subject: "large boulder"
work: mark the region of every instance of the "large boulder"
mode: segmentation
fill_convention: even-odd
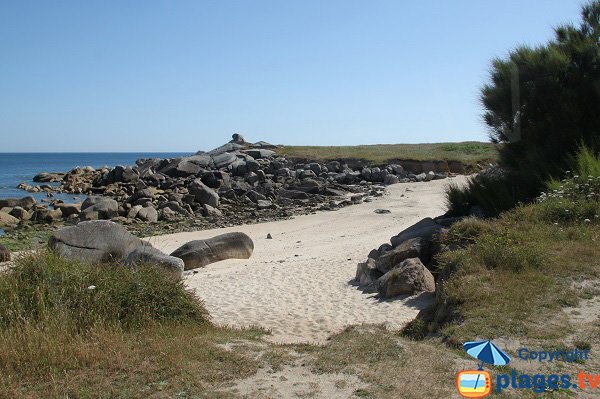
[[[205,266],[212,263],[228,259],[248,259],[252,254],[254,246],[252,239],[246,234],[238,232],[228,233],[204,240],[191,241],[174,251],[171,255],[183,260],[185,265],[185,270],[193,269]]]
[[[131,267],[134,267],[142,265],[149,265],[160,268],[176,278],[181,278],[184,270],[184,263],[182,259],[164,254],[159,250],[151,246],[145,246],[134,250],[134,251],[129,254],[125,260],[125,264]]]
[[[429,254],[430,242],[421,237],[415,237],[402,242],[396,247],[386,252],[376,259],[377,269],[383,273],[387,273],[388,272],[403,261],[410,258],[419,258],[424,263],[429,262]]]
[[[415,293],[424,291],[431,292],[435,291],[435,281],[433,276],[429,270],[424,266],[418,258],[412,258],[404,261],[396,267],[378,279],[375,284],[380,296],[384,298],[388,298],[400,295],[411,295]]]
[[[196,179],[189,185],[188,189],[190,194],[194,195],[196,202],[203,204],[209,205],[215,208],[219,206],[219,195],[215,191],[204,184],[200,179]]]
[[[393,247],[396,247],[405,241],[417,237],[421,237],[427,240],[431,240],[433,236],[440,232],[444,227],[443,225],[439,224],[434,220],[430,218],[425,218],[413,225],[404,230],[397,235],[391,238],[391,243]]]
[[[93,196],[87,198],[83,203],[81,207],[84,220],[86,215],[90,216],[93,214],[97,214],[97,217],[90,217],[90,219],[110,219],[118,216],[118,210],[119,206],[116,200],[107,197],[97,196]]]
[[[110,221],[89,221],[82,222],[75,226],[64,227],[54,232],[49,240],[49,247],[59,255],[66,258],[90,262],[106,262],[125,259],[131,252],[151,245],[129,233],[125,228],[118,224]]]

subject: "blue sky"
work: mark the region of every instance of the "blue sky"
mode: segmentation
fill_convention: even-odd
[[[521,44],[539,45],[552,36],[552,27],[562,23],[578,21],[581,1],[553,0],[358,1],[349,0],[197,1],[0,1],[0,152],[23,151],[186,151],[207,150],[229,140],[232,133],[243,133],[248,140],[301,145],[344,145],[405,142],[412,143],[487,139],[477,92],[487,78],[490,60]]]

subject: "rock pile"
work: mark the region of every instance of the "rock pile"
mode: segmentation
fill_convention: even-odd
[[[250,144],[240,134],[234,134],[231,141],[209,152],[199,152],[191,156],[172,159],[141,159],[132,167],[76,168],[66,173],[40,173],[34,178],[36,182],[60,182],[57,187],[46,185],[31,187],[19,186],[29,191],[46,191],[50,197],[55,192],[89,196],[82,204],[67,204],[54,200],[50,205],[38,204],[30,197],[20,200],[0,201],[0,226],[13,226],[22,221],[52,222],[58,220],[86,221],[95,220],[112,220],[124,223],[130,220],[152,222],[194,217],[220,217],[226,214],[238,214],[242,211],[265,212],[318,206],[322,209],[331,209],[360,202],[367,195],[381,195],[384,186],[401,182],[426,181],[448,177],[445,173],[422,173],[417,175],[406,172],[400,164],[372,168],[335,161],[325,163],[311,162],[298,163],[276,153],[276,147],[266,142]]]
[[[391,238],[390,243],[386,243],[370,252],[366,261],[358,264],[355,280],[356,284],[366,291],[377,291],[382,298],[388,298],[400,295],[411,295],[415,293],[425,291],[432,292],[436,289],[434,277],[431,271],[433,267],[433,257],[439,250],[438,236],[458,219],[440,217],[435,219],[426,218],[413,225]]]

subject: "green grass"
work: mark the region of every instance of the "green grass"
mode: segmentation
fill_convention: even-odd
[[[354,146],[283,146],[276,151],[288,157],[321,161],[344,159],[364,160],[375,165],[381,165],[394,160],[434,161],[440,160],[461,162],[467,165],[473,165],[479,162],[495,162],[497,158],[497,150],[495,144],[480,142],[462,142],[458,143],[397,144],[364,145]]]
[[[0,274],[0,397],[57,398],[130,398],[192,396],[220,397],[210,389],[226,381],[254,374],[259,364],[241,351],[237,353],[223,349],[220,345],[233,340],[256,340],[265,333],[259,330],[234,330],[214,327],[208,320],[208,315],[201,302],[178,281],[174,280],[155,268],[143,267],[133,272],[121,265],[82,264],[58,258],[48,253],[17,259],[13,268]]]
[[[459,343],[479,337],[493,338],[503,336],[560,341],[575,332],[559,309],[565,306],[576,306],[583,293],[573,288],[573,284],[578,281],[597,279],[600,275],[600,248],[597,244],[600,234],[600,227],[596,224],[576,223],[557,225],[545,214],[542,206],[538,204],[520,207],[504,214],[498,219],[485,222],[467,219],[454,225],[444,237],[445,246],[450,249],[439,255],[440,275],[446,276],[444,283],[445,305],[452,310],[452,322],[442,326],[442,333],[450,342]]]

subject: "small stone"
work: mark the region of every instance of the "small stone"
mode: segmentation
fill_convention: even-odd
[[[268,239],[272,239],[272,235],[269,233],[268,233],[266,238]]]
[[[386,209],[376,209],[374,212],[378,214],[387,214],[391,213],[391,211]]]

